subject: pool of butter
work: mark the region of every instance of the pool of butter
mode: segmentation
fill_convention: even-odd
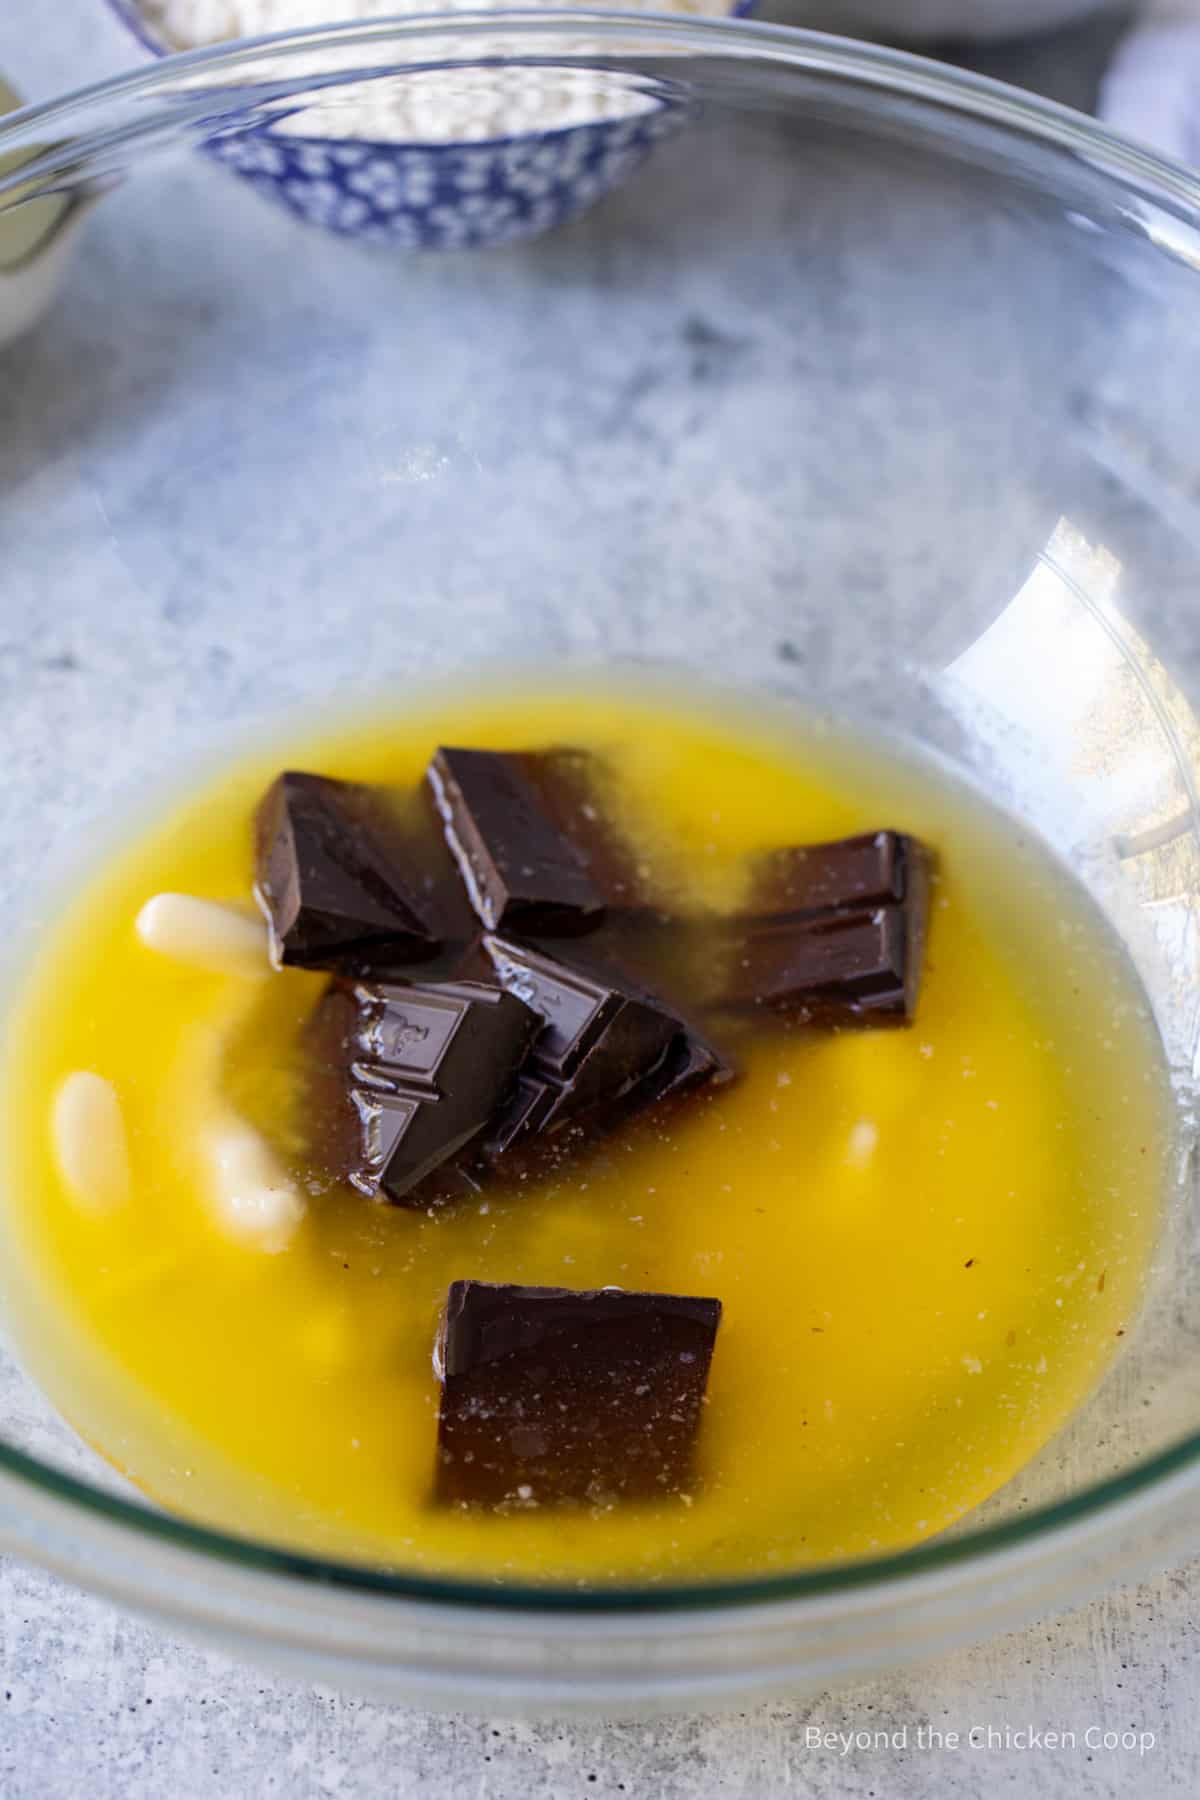
[[[1166,1082],[1140,991],[1113,941],[1048,853],[972,793],[912,758],[803,717],[786,723],[594,689],[553,697],[532,686],[315,735],[303,725],[188,792],[96,871],[47,932],[9,1023],[3,1072],[3,1193],[18,1278],[17,1331],[31,1367],[84,1437],[160,1503],[191,1518],[310,1551],[498,1580],[664,1581],[768,1572],[906,1546],[943,1530],[996,1490],[1043,1446],[1091,1390],[1134,1317],[1158,1222]],[[296,970],[257,980],[188,969],[145,948],[133,928],[144,899],[163,889],[244,902],[252,879],[250,819],[259,794],[280,766],[413,785],[438,741],[520,748],[567,742],[604,751],[620,774],[622,822],[660,886],[722,902],[747,851],[886,826],[917,832],[935,847],[939,868],[920,1008],[913,1028],[826,1034],[763,1033],[745,1053],[743,1080],[717,1097],[645,1125],[542,1186],[488,1196],[435,1216],[371,1204],[347,1188],[317,1193],[288,1248],[271,1255],[227,1235],[203,1180],[204,1137],[220,1107],[283,1120],[293,1097],[295,1035],[323,980]],[[650,1507],[505,1516],[439,1512],[430,1500],[438,1395],[429,1355],[447,1283],[463,1277],[585,1287],[608,1284],[720,1296],[724,1306],[693,1492]],[[96,1070],[117,1087],[129,1131],[133,1197],[101,1217],[80,1210],[57,1176],[47,1124],[56,1087],[74,1069]]]

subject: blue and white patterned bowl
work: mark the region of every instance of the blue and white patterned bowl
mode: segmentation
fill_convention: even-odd
[[[490,248],[537,236],[571,220],[628,180],[656,144],[682,127],[691,108],[686,86],[659,81],[643,84],[629,98],[639,111],[481,141],[386,141],[307,134],[280,112],[268,124],[228,125],[206,139],[201,148],[269,200],[302,219],[346,237],[409,249]],[[162,57],[170,47],[154,34],[135,0],[109,0],[110,6],[146,49]],[[732,10],[746,12],[753,0],[741,0]]]
[[[227,131],[207,141],[205,150],[296,216],[346,236],[413,249],[492,247],[536,236],[575,217],[629,178],[657,141],[683,124],[686,104],[660,96],[653,111],[630,118],[470,144],[397,144],[300,137],[263,129]]]

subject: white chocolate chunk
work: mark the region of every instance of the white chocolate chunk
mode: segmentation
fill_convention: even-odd
[[[51,1125],[54,1154],[62,1178],[76,1204],[97,1216],[127,1202],[130,1191],[130,1174],[126,1131],[119,1098],[112,1083],[91,1071],[76,1071],[64,1079],[53,1100]]]
[[[270,972],[268,937],[265,923],[230,906],[185,894],[165,892],[154,896],[143,905],[136,920],[137,935],[149,949],[183,963],[221,973],[240,975],[264,975]]]
[[[284,1249],[307,1209],[303,1198],[258,1132],[231,1113],[214,1123],[206,1147],[212,1174],[213,1197],[218,1217],[230,1232],[272,1255]]]

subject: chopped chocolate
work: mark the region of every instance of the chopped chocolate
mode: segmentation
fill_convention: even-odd
[[[689,1022],[671,1045],[665,1058],[647,1079],[646,1091],[638,1095],[638,1106],[656,1104],[682,1096],[707,1085],[722,1086],[734,1079],[737,1072],[733,1063]]]
[[[527,1089],[524,1128],[517,1134],[509,1117],[502,1121],[502,1134],[512,1143],[518,1135],[551,1131],[599,1110],[612,1115],[614,1107],[624,1116],[659,1098],[652,1079],[665,1068],[669,1052],[686,1029],[682,1020],[615,976],[565,962],[529,945],[489,935],[483,940],[502,986],[525,1002],[544,1022],[524,1074],[542,1088],[535,1106]]]
[[[436,1493],[443,1504],[511,1510],[573,1502],[605,1507],[619,1501],[646,1501],[689,1492],[695,1482],[694,1449],[722,1304],[716,1299],[605,1289],[587,1291],[500,1285],[468,1280],[454,1282],[448,1292],[435,1359],[442,1382]]]
[[[744,1010],[757,1007],[796,1015],[808,1022],[828,1024],[911,1019],[915,1011],[928,912],[929,858],[921,843],[907,835],[884,831],[834,843],[778,850],[759,860],[748,908],[729,922],[721,966],[719,1006]]]
[[[467,982],[432,984],[334,984],[323,998],[307,1032],[316,1074],[313,1091],[313,1148],[324,1164],[372,1197],[424,1207],[471,1186],[476,1141],[514,1091],[520,1067],[541,1024],[536,1015],[517,998],[497,988]]]
[[[551,934],[588,930],[603,917],[604,896],[590,874],[583,852],[564,826],[563,815],[580,811],[580,753],[560,752],[518,754],[443,747],[436,752],[426,776],[445,829],[446,841],[457,862],[472,905],[485,926]]]
[[[754,916],[778,918],[846,909],[867,910],[903,901],[908,894],[910,865],[923,852],[910,836],[886,830],[829,843],[776,849],[755,860],[750,911]]]
[[[814,1023],[847,1022],[868,1017],[909,1019],[915,1007],[919,967],[910,942],[910,915],[905,907],[884,907],[871,912],[850,912],[750,928],[733,952],[723,1002],[730,1007],[759,1007],[795,1013]]]
[[[494,986],[471,982],[333,982],[306,1027],[309,1139],[313,1163],[372,1196],[421,1207],[476,1191],[490,1172],[524,1179],[577,1148],[579,1134],[597,1138],[647,1108],[732,1077],[733,1070],[695,1027],[608,975],[566,967],[537,949],[490,937],[485,940]]]
[[[386,944],[339,957],[336,973],[342,979],[397,986],[415,980],[423,984],[459,983],[466,982],[497,986],[493,967],[482,947],[482,934],[445,937],[436,949],[418,962],[393,960],[388,954]]]
[[[723,1085],[735,1077],[735,1067],[691,1025],[676,1021],[680,1029],[645,1073],[612,1082],[598,1079],[588,1082],[589,1060],[585,1060],[566,1094],[553,1082],[532,1073],[520,1077],[518,1094],[492,1125],[484,1148],[491,1162],[498,1161],[499,1147],[525,1146],[523,1168],[538,1167],[537,1152],[554,1158],[568,1133],[557,1134],[559,1126],[570,1126],[596,1141],[639,1115],[706,1087]]]
[[[481,1141],[482,1155],[486,1163],[495,1164],[516,1146],[535,1137],[541,1132],[560,1093],[558,1085],[536,1074],[521,1073],[511,1096],[489,1123]]]
[[[538,1040],[538,1059],[555,1075],[564,1079],[623,1007],[620,992],[581,972],[577,973],[555,958],[538,952],[534,947],[488,934],[482,944],[490,959],[499,983],[535,1010],[544,1024]]]
[[[651,914],[656,903],[650,866],[642,861],[617,824],[619,786],[605,758],[582,750],[561,747],[523,757],[525,768],[531,774],[558,828],[576,849],[603,901],[606,918]],[[588,919],[587,929],[592,930],[596,920]]]
[[[377,790],[312,774],[285,772],[271,785],[259,808],[256,821],[257,898],[268,922],[274,962],[316,968],[339,968],[347,957],[385,954],[392,963],[405,964],[434,954],[439,942],[422,890],[424,882],[412,877],[411,852],[399,814]]]

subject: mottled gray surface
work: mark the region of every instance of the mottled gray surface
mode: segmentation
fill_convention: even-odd
[[[1200,1783],[1200,1746],[1193,1702],[1200,1673],[1193,1569],[1098,1602],[1069,1618],[939,1662],[912,1675],[791,1707],[776,1705],[723,1719],[580,1726],[423,1717],[278,1683],[167,1639],[21,1566],[0,1565],[0,1793],[4,1800],[55,1800],[59,1797],[202,1800],[264,1793],[303,1800],[321,1795],[544,1800],[570,1795],[705,1796],[979,1796],[1032,1794],[1161,1797],[1194,1793]],[[119,329],[126,295],[171,292],[182,306],[171,343],[144,342],[145,365],[159,381],[170,366],[173,404],[189,418],[193,443],[204,435],[203,350],[213,301],[201,274],[184,292],[171,258],[198,233],[219,189],[186,172],[176,178],[181,204],[172,221],[121,199],[122,232],[96,232],[84,268],[97,311],[89,323],[78,303],[64,312],[59,330],[0,366],[12,432],[0,438],[0,469],[6,482],[35,479],[39,466],[90,442],[119,457],[123,433],[149,403],[126,358],[105,356],[105,339]],[[99,75],[130,61],[128,46],[95,0],[10,0],[0,16],[0,66],[37,96]],[[127,643],[163,643],[163,620],[139,586],[140,539],[133,519],[120,531],[125,569],[105,572],[106,592],[129,610],[107,622],[102,653],[111,660],[113,766],[77,776],[100,793],[123,765],[140,766],[159,722],[125,685]],[[14,668],[0,658],[7,726],[70,720],[72,659],[89,653],[87,581],[72,615],[38,617]],[[1086,101],[1096,40],[1063,33],[1030,62],[1010,51],[993,53],[987,66],[1010,77],[1026,72],[1062,96]],[[202,615],[165,620],[189,636],[193,717],[236,702],[221,640]],[[584,407],[591,379],[599,406],[612,386],[602,353],[590,347],[582,361]],[[1088,1729],[1151,1734],[1144,1753],[1088,1745]],[[678,354],[738,357],[738,336],[714,342],[695,331]],[[825,1732],[893,1734],[886,1746],[837,1748],[813,1740]],[[29,1444],[53,1453],[53,1427],[31,1416],[15,1421]],[[203,525],[180,512],[181,549],[202,553]],[[1074,1746],[1004,1740],[1029,1731],[1075,1733]],[[46,804],[65,802],[52,756],[41,776]],[[247,345],[260,343],[263,317],[247,299]],[[295,400],[293,373],[280,358],[279,400]],[[599,451],[591,469],[619,479],[620,462]],[[965,1742],[973,1727],[1000,1733],[998,1747]],[[155,308],[134,299],[140,330],[150,329]],[[464,567],[459,604],[469,609],[474,570]],[[148,499],[172,498],[169,473]],[[963,1745],[949,1749],[934,1735],[958,1732]],[[353,363],[353,343],[328,349]],[[870,583],[869,557],[851,575]],[[519,281],[519,263],[496,280]],[[650,344],[662,367],[670,349]],[[372,447],[386,461],[386,436]]]
[[[1195,1794],[1200,1747],[1193,1707],[1200,1662],[1194,1619],[1195,1580],[1182,1575],[1101,1601],[1072,1617],[935,1664],[919,1673],[790,1706],[774,1704],[724,1718],[581,1724],[422,1716],[271,1681],[213,1655],[189,1650],[23,1570],[8,1569],[2,1582],[3,1728],[0,1734],[0,1789],[8,1800],[84,1795],[95,1800],[239,1800],[258,1793],[296,1800],[409,1800],[549,1800],[626,1795],[642,1800],[775,1800],[838,1795],[850,1800],[989,1800],[999,1795],[1159,1800]],[[1088,1749],[1089,1729],[1153,1735],[1152,1749]],[[1074,1733],[1075,1747],[1057,1748],[1006,1733]],[[830,1745],[825,1733],[864,1734],[870,1747]],[[961,1747],[941,1747],[957,1731]]]

